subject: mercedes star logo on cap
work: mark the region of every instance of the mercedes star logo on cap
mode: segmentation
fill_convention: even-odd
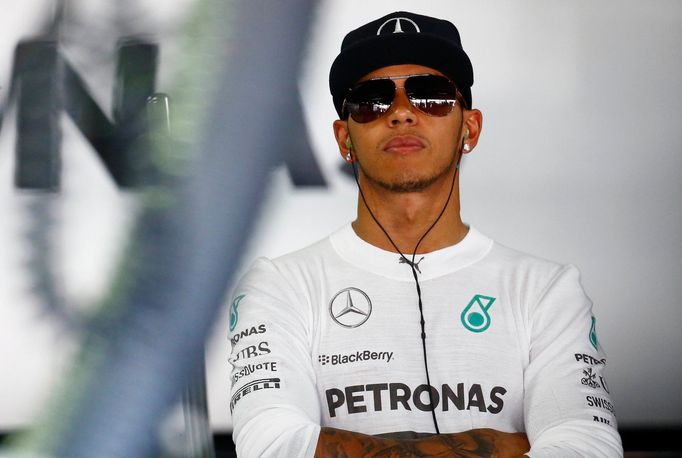
[[[403,17],[396,17],[387,20],[380,26],[376,34],[380,36],[384,27],[391,23],[395,22],[395,25],[393,31],[389,33],[405,33],[406,30],[403,30],[403,24],[405,24],[400,21],[407,21],[407,25],[411,24],[415,28],[412,30],[407,30],[410,32],[415,32],[419,33],[420,29],[416,23],[416,22],[409,18]]]

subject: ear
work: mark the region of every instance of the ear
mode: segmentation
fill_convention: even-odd
[[[482,113],[477,109],[470,109],[472,110],[465,109],[463,111],[464,127],[461,141],[469,145],[469,152],[465,151],[465,153],[471,152],[476,146],[481,134],[482,126]],[[468,136],[465,135],[468,130]]]
[[[336,120],[333,124],[334,135],[339,149],[340,154],[345,162],[348,152],[351,152],[350,141],[350,137],[348,129],[348,125],[347,121],[341,120]]]

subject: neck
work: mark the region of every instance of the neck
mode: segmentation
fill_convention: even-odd
[[[409,257],[419,242],[418,253],[426,253],[453,245],[462,240],[469,230],[460,219],[459,173],[455,178],[454,186],[452,181],[452,173],[448,175],[421,192],[399,193],[389,191],[372,184],[361,176],[360,185],[366,200],[366,205],[361,196],[358,197],[358,217],[352,224],[353,229],[360,238],[373,245],[388,251],[396,252],[396,249],[372,217],[370,210],[401,252]],[[438,218],[436,223],[419,244],[420,240]],[[453,186],[451,198],[447,201],[451,186]],[[438,219],[441,212],[442,216]]]

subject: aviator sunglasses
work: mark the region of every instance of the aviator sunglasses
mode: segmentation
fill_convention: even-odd
[[[343,120],[349,116],[358,123],[366,123],[376,120],[388,112],[394,100],[397,89],[403,87],[411,105],[427,115],[439,117],[445,116],[451,112],[456,104],[459,95],[456,85],[450,80],[443,76],[425,73],[399,76],[375,78],[360,82],[350,88],[343,104],[342,110]],[[403,86],[398,86],[393,82],[398,79],[405,79]]]

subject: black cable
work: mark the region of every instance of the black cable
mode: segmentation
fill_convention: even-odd
[[[421,290],[417,274],[414,263],[419,246],[428,233],[433,229],[444,213],[449,203],[454,189],[454,185],[457,175],[462,156],[461,150],[456,163],[450,190],[448,196],[444,205],[438,216],[417,242],[413,252],[411,261],[404,255],[370,209],[360,185],[355,161],[351,162],[353,173],[361,198],[371,217],[386,236],[389,241],[401,257],[410,265],[415,282],[418,298],[418,303],[420,315],[421,336],[423,353],[425,370],[427,381],[429,397],[429,401],[436,434],[440,434],[437,419],[435,413],[435,406],[433,402],[432,389],[428,367],[426,344],[425,321],[423,314],[423,305],[421,295]]]

